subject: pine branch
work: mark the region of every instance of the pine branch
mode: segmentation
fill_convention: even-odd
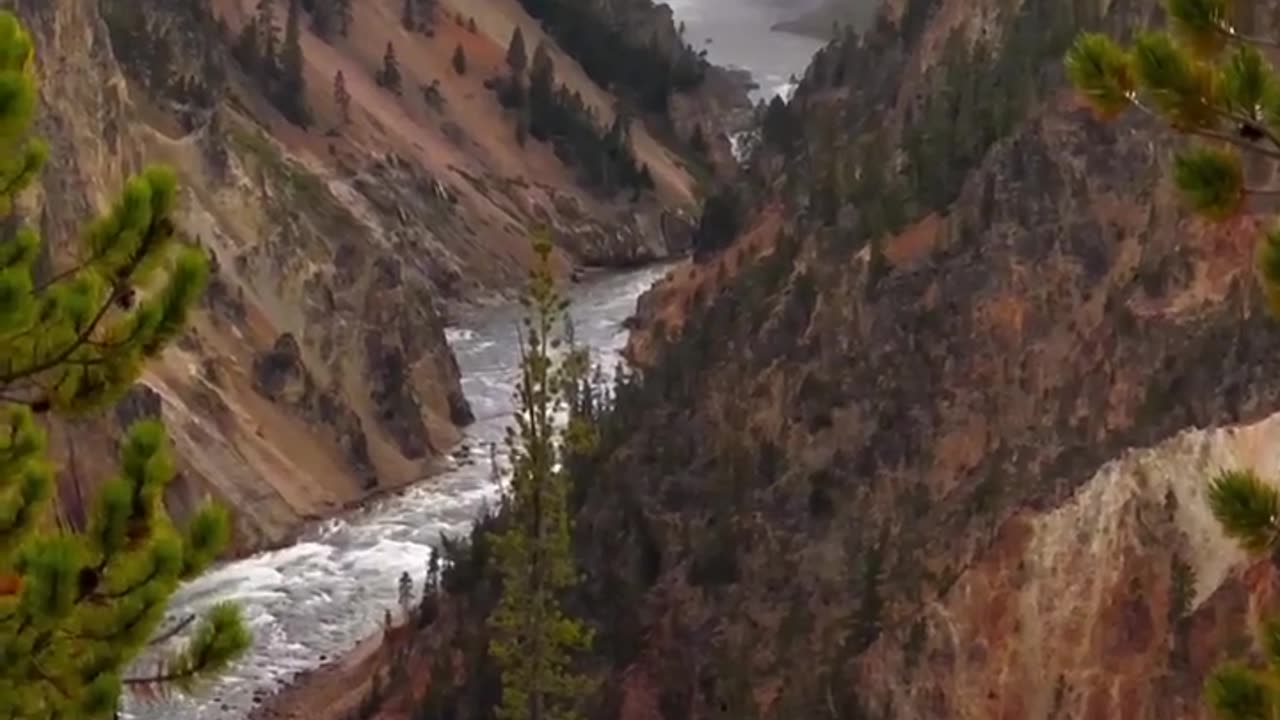
[[[1274,150],[1256,145],[1236,136],[1219,131],[1201,128],[1173,127],[1173,129],[1180,133],[1228,143],[1248,152],[1264,156],[1276,160],[1280,160],[1280,149]],[[1135,97],[1130,96],[1131,106],[1150,117],[1162,123],[1167,123],[1166,119],[1159,113],[1148,107]]]
[[[1273,40],[1262,37],[1243,34],[1233,29],[1222,28],[1220,27],[1216,30],[1229,40],[1242,44],[1265,47],[1276,49],[1280,49],[1280,41]]]
[[[1273,548],[1280,533],[1278,518],[1280,514],[1280,493],[1274,488],[1266,484],[1251,470],[1220,472],[1209,484],[1209,502],[1212,513],[1222,526],[1227,535],[1235,540],[1247,551],[1261,553]]]

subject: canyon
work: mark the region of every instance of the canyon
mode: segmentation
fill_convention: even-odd
[[[230,56],[231,37],[255,12],[251,0],[183,3],[14,0],[6,3],[30,26],[39,48],[42,110],[37,129],[53,148],[52,162],[24,209],[52,242],[55,256],[66,253],[84,224],[144,162],[163,162],[178,170],[183,184],[183,229],[212,257],[216,273],[192,329],[107,420],[82,422],[55,433],[55,443],[71,468],[63,479],[66,498],[89,496],[121,427],[139,416],[164,416],[181,461],[181,476],[167,499],[178,516],[208,494],[235,508],[237,551],[243,553],[288,542],[305,525],[427,477],[441,469],[473,417],[444,331],[461,310],[514,299],[530,261],[528,228],[549,224],[558,242],[557,271],[564,278],[581,266],[626,267],[680,253],[687,244],[695,181],[683,160],[636,123],[631,145],[656,182],[656,190],[633,203],[586,190],[544,143],[517,144],[512,122],[483,83],[499,73],[513,26],[524,25],[531,49],[545,40],[564,82],[582,94],[606,123],[616,102],[546,37],[515,2],[443,4],[435,37],[405,31],[392,2],[362,6],[350,35],[333,44],[303,32],[304,74],[315,121],[305,130],[285,121]],[[396,42],[410,92],[401,97],[378,86],[372,77],[388,41]],[[178,98],[183,82],[157,92],[147,67],[166,57],[176,78],[208,80],[206,92]],[[342,71],[353,112],[345,123],[332,100],[333,80]],[[474,70],[462,78],[449,68],[450,52],[465,44]],[[730,87],[706,102],[732,105],[746,100]],[[472,28],[451,19],[463,10],[474,14]],[[439,103],[428,103],[420,89],[430,87]],[[693,117],[703,101],[689,98]],[[286,2],[275,11],[283,23]]]
[[[184,225],[217,260],[219,272],[191,334],[106,421],[57,428],[73,497],[129,418],[160,413],[173,433],[184,476],[168,501],[178,512],[209,492],[235,508],[242,555],[182,590],[174,614],[228,597],[245,603],[263,645],[222,684],[189,698],[129,707],[133,717],[377,719],[490,716],[496,680],[484,650],[494,573],[474,544],[458,558],[473,579],[451,583],[431,621],[380,628],[401,571],[418,577],[441,531],[462,537],[493,490],[486,461],[509,412],[514,297],[528,264],[526,229],[542,222],[554,227],[560,278],[582,265],[674,264],[585,281],[572,292],[578,325],[606,363],[626,355],[639,370],[620,390],[574,507],[574,551],[583,581],[570,600],[597,633],[582,666],[596,682],[585,715],[628,720],[720,718],[1209,718],[1199,696],[1207,672],[1224,658],[1257,655],[1253,623],[1275,609],[1280,578],[1271,562],[1250,560],[1223,536],[1204,503],[1207,478],[1224,468],[1253,467],[1272,483],[1280,472],[1280,385],[1271,369],[1280,333],[1250,275],[1254,241],[1272,206],[1214,225],[1191,217],[1166,181],[1176,137],[1142,116],[1102,124],[1065,85],[1060,58],[1076,32],[1094,28],[1123,36],[1162,18],[1157,0],[886,0],[872,18],[850,3],[767,9],[680,0],[667,8],[605,0],[591,7],[660,24],[655,47],[679,38],[755,75],[757,101],[783,90],[791,101],[762,114],[757,144],[738,168],[727,155],[748,108],[730,72],[670,104],[671,139],[637,122],[630,143],[655,180],[654,192],[634,202],[588,193],[545,146],[519,146],[484,79],[500,71],[512,26],[545,39],[515,0],[442,3],[476,22],[442,22],[431,39],[403,31],[393,2],[368,5],[351,37],[335,44],[304,37],[308,87],[323,116],[331,76],[341,68],[359,109],[349,127],[293,128],[233,72],[225,104],[195,111],[149,95],[112,48],[109,4],[10,0],[41,41],[45,134],[56,157],[31,208],[46,237],[68,237],[145,157],[177,166],[188,189]],[[369,79],[390,36],[415,87],[437,81],[447,109],[389,95]],[[704,198],[731,192],[741,221],[726,246],[684,253],[705,234],[694,219]],[[185,59],[221,52],[193,15],[147,0],[150,21],[171,29]],[[607,122],[617,102],[558,47],[555,65]],[[1258,36],[1280,35],[1280,10],[1269,0],[1248,5],[1243,25]],[[833,9],[858,21],[823,44],[769,29],[829,25]],[[675,147],[696,126],[714,137],[706,167],[694,167]],[[211,5],[231,28],[248,21],[250,2],[219,0]],[[462,46],[477,73],[454,74],[449,55]]]

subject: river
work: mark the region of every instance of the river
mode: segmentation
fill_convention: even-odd
[[[128,717],[151,720],[204,720],[244,718],[256,696],[278,687],[296,674],[343,654],[379,628],[385,610],[396,608],[399,575],[409,571],[419,591],[431,548],[442,534],[465,534],[480,505],[495,498],[488,447],[496,443],[501,464],[505,458],[502,439],[512,411],[517,362],[518,305],[492,309],[448,334],[463,376],[463,388],[477,417],[447,471],[399,495],[382,499],[364,510],[319,525],[294,545],[219,566],[181,589],[172,602],[172,615],[180,616],[230,598],[240,604],[254,633],[254,646],[248,657],[197,699],[180,697],[129,708]],[[578,340],[593,349],[593,357],[607,368],[615,367],[627,337],[623,322],[634,310],[637,297],[666,270],[662,267],[598,279],[574,288],[570,310]]]
[[[796,17],[820,5],[822,0],[667,0],[678,21],[685,24],[685,39],[696,49],[706,49],[709,60],[718,65],[741,68],[750,72],[759,87],[752,94],[753,101],[768,100],[779,93],[787,97],[792,90],[791,77],[800,75],[822,43],[809,37],[770,30],[776,23]]]
[[[306,533],[296,544],[218,566],[178,592],[172,603],[171,616],[179,617],[229,599],[241,605],[254,633],[254,645],[246,659],[197,696],[131,704],[122,715],[133,720],[236,720],[246,717],[257,698],[283,685],[296,675],[342,655],[379,628],[385,611],[396,607],[397,579],[408,571],[419,587],[431,549],[441,534],[465,534],[479,508],[497,494],[490,477],[489,445],[496,442],[502,459],[501,442],[513,408],[512,395],[517,363],[517,305],[483,311],[448,334],[463,376],[463,388],[477,417],[449,470],[397,496],[386,498],[359,512],[328,521]],[[785,91],[789,76],[802,72],[819,42],[769,30],[773,24],[805,10],[811,0],[801,0],[784,11],[772,0],[676,0],[670,3],[696,46],[709,37],[708,56],[715,63],[749,69],[761,85],[759,97]],[[574,288],[570,310],[579,341],[593,349],[593,358],[606,368],[614,368],[627,337],[622,323],[634,310],[636,300],[664,271],[652,268],[598,279]]]

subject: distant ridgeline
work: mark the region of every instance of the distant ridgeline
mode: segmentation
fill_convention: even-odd
[[[651,23],[635,21],[640,12],[659,17],[651,0],[629,0],[635,10],[615,10],[599,0],[519,0],[527,12],[542,22],[545,28],[569,54],[579,61],[588,75],[598,84],[633,102],[644,112],[666,113],[671,93],[694,89],[702,83],[708,67],[706,58],[683,41],[674,27],[667,28],[670,38],[662,38],[662,28]]]

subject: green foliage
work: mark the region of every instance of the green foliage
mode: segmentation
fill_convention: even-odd
[[[693,237],[693,248],[695,261],[700,261],[707,258],[732,244],[741,230],[743,210],[742,203],[737,191],[734,187],[726,185],[719,189],[705,201],[698,227]]]
[[[467,70],[467,61],[465,53],[461,45],[456,46],[452,58],[451,63],[455,73],[461,76],[466,74]]]
[[[506,62],[514,77],[524,73],[528,65],[528,58],[525,39],[521,29],[518,25],[514,30],[510,40],[506,57]]]
[[[1012,130],[1046,87],[1043,70],[1049,62],[1062,56],[1077,31],[1093,22],[1090,0],[1028,0],[1021,4],[996,44],[980,40],[973,44],[963,33],[955,32],[947,39],[942,60],[930,77],[931,87],[903,135],[903,147],[907,156],[908,195],[924,211],[943,211],[957,197],[970,170],[985,156],[988,149]],[[1068,75],[1093,73],[1095,62],[1107,61],[1107,56],[1091,46],[1090,63],[1067,61]]]
[[[376,75],[375,79],[378,85],[398,95],[401,93],[402,79],[398,61],[393,44],[388,42],[383,60],[383,67]]]
[[[1272,720],[1276,706],[1275,691],[1259,672],[1237,663],[1230,663],[1216,669],[1206,681],[1204,693],[1207,703],[1221,720]]]
[[[234,606],[217,606],[196,624],[183,649],[159,658],[157,671],[142,677],[123,677],[123,671],[147,646],[178,583],[199,574],[225,547],[229,534],[228,514],[211,504],[200,508],[186,528],[174,527],[163,506],[163,492],[174,474],[163,429],[156,421],[133,425],[121,449],[121,473],[103,486],[92,504],[87,530],[52,529],[49,509],[55,492],[53,469],[45,459],[45,435],[35,417],[53,411],[70,415],[101,408],[119,397],[138,378],[145,360],[158,354],[182,329],[188,311],[203,288],[207,270],[203,253],[178,243],[172,215],[177,197],[174,174],[154,167],[130,181],[112,210],[89,226],[76,263],[37,281],[33,272],[41,241],[30,228],[20,228],[0,246],[0,523],[0,718],[100,718],[112,715],[123,686],[190,689],[196,681],[222,669],[246,648],[250,639]],[[12,214],[14,197],[33,181],[46,156],[45,146],[27,136],[37,97],[31,40],[13,15],[0,12],[0,158],[3,211]]]
[[[1195,577],[1194,569],[1184,560],[1180,553],[1175,553],[1170,562],[1170,580],[1169,623],[1171,627],[1189,613],[1194,595]]]
[[[283,42],[276,22],[272,0],[260,0],[255,15],[242,28],[233,48],[233,56],[278,110],[291,122],[301,127],[307,127],[311,121],[311,112],[306,100],[303,52],[301,46],[301,19],[303,8],[303,0],[289,0]],[[312,0],[319,3],[327,0]]]
[[[1274,548],[1280,533],[1277,514],[1280,510],[1280,495],[1275,488],[1264,482],[1252,470],[1233,470],[1222,472],[1211,480],[1209,488],[1209,505],[1214,516],[1222,526],[1226,534],[1250,552],[1265,552]]]
[[[1128,51],[1101,36],[1081,36],[1068,54],[1069,76],[1084,98],[1107,118],[1131,107],[1163,119],[1170,127],[1206,143],[1178,152],[1173,173],[1175,183],[1195,211],[1213,220],[1226,220],[1240,213],[1254,190],[1245,186],[1241,153],[1279,160],[1280,97],[1275,73],[1254,40],[1236,32],[1230,0],[1165,0],[1172,32],[1142,32]],[[1209,507],[1226,534],[1249,553],[1276,555],[1280,547],[1280,493],[1251,470],[1226,470],[1211,479],[1208,490]],[[1259,671],[1237,663],[1220,666],[1205,683],[1204,698],[1217,716],[1226,720],[1262,720],[1276,717],[1280,684],[1280,624],[1270,620],[1262,626],[1262,640],[1271,668]],[[1273,313],[1280,315],[1280,234],[1273,230],[1259,241],[1256,256],[1258,276]]]
[[[1128,50],[1099,35],[1080,36],[1068,54],[1070,78],[1087,101],[1108,118],[1131,107],[1158,117],[1180,132],[1197,137],[1208,144],[1179,153],[1174,175],[1176,184],[1197,212],[1215,221],[1230,219],[1243,210],[1250,196],[1275,190],[1245,186],[1240,153],[1280,161],[1280,88],[1275,71],[1258,45],[1271,46],[1238,33],[1231,3],[1226,0],[1165,0],[1172,27],[1170,32],[1143,32]],[[1258,252],[1258,276],[1274,310],[1280,313],[1280,265],[1273,236],[1261,241]]]
[[[1207,217],[1216,218],[1228,218],[1235,215],[1244,201],[1244,178],[1239,156],[1220,148],[1201,146],[1193,146],[1179,153],[1176,157],[1173,176],[1176,185],[1194,209]]]
[[[1108,36],[1098,33],[1082,34],[1067,54],[1065,63],[1069,80],[1098,112],[1105,117],[1112,117],[1128,108],[1135,83],[1128,54]]]
[[[540,44],[532,57],[526,103],[518,76],[503,85],[504,104],[512,107],[527,106],[520,122],[527,121],[529,134],[536,140],[552,143],[557,157],[567,165],[578,168],[583,182],[609,195],[627,187],[637,192],[653,188],[653,181],[646,168],[638,163],[631,145],[630,129],[632,120],[620,109],[607,131],[597,125],[596,117],[579,93],[557,84],[554,65],[546,48]]]
[[[671,93],[696,88],[704,79],[708,64],[704,57],[682,41],[678,47],[667,50],[660,47],[655,37],[647,42],[638,42],[631,38],[625,24],[602,16],[595,4],[578,0],[519,0],[528,13],[543,22],[545,28],[568,53],[578,60],[590,78],[603,88],[612,88],[645,110],[665,113]]]
[[[1200,54],[1211,54],[1221,50],[1232,35],[1229,23],[1229,0],[1167,0],[1166,7],[1172,26],[1189,46],[1195,48]]]
[[[787,103],[781,96],[775,95],[766,107],[761,124],[763,137],[766,143],[785,151],[793,147],[800,138],[802,132]]]
[[[306,90],[304,74],[304,60],[301,45],[301,9],[300,0],[289,0],[285,29],[285,37],[280,59],[281,71],[277,86],[272,94],[274,102],[284,115],[293,123],[302,127],[308,126],[311,121],[311,112],[306,100]]]
[[[1264,235],[1258,246],[1256,263],[1258,272],[1261,277],[1264,291],[1267,296],[1272,313],[1280,316],[1280,228],[1275,228]]]
[[[338,70],[335,74],[333,84],[333,99],[343,125],[349,124],[351,119],[351,107],[352,97],[346,86],[345,78],[342,71]]]
[[[515,427],[509,431],[507,440],[512,464],[511,477],[502,501],[506,527],[492,539],[502,583],[502,599],[488,620],[493,634],[489,649],[502,674],[502,698],[497,717],[507,720],[577,717],[577,708],[587,688],[584,679],[572,673],[571,657],[591,644],[591,632],[561,608],[560,596],[577,583],[571,547],[571,516],[567,505],[570,482],[565,460],[572,454],[589,451],[595,437],[583,423],[579,391],[586,365],[572,346],[565,360],[554,357],[562,342],[554,336],[567,306],[555,291],[549,265],[551,245],[547,237],[537,237],[534,246],[538,260],[525,302],[529,315],[524,322]],[[558,429],[554,418],[565,407],[571,410],[567,427]]]
[[[226,69],[222,60],[224,28],[207,3],[193,2],[171,3],[159,12],[134,0],[99,0],[98,4],[110,34],[113,53],[129,76],[153,99],[172,101],[181,119],[194,122],[182,114],[190,108],[206,111],[212,109],[222,96],[226,80]]]

